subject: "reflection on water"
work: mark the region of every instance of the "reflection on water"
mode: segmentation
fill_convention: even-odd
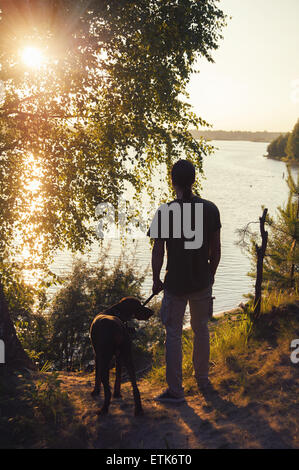
[[[216,298],[215,307],[215,312],[235,307],[242,299],[242,294],[253,290],[253,280],[245,274],[251,269],[249,258],[234,243],[237,238],[235,231],[251,221],[257,221],[262,214],[262,205],[268,208],[271,216],[275,214],[278,206],[287,202],[288,190],[286,182],[283,178],[287,174],[285,163],[267,159],[263,156],[266,152],[267,144],[250,142],[214,142],[218,149],[214,157],[205,160],[204,168],[207,179],[203,185],[203,196],[215,202],[220,210],[222,218],[222,258],[217,274],[214,290]]]
[[[213,143],[218,149],[213,156],[205,157],[203,165],[206,177],[203,183],[203,190],[201,196],[214,202],[220,210],[222,226],[222,258],[217,273],[214,287],[215,303],[215,312],[226,310],[234,307],[244,300],[243,295],[253,290],[253,280],[246,275],[250,268],[250,260],[235,244],[237,237],[235,231],[251,221],[257,221],[262,212],[261,205],[267,207],[272,217],[276,212],[276,208],[286,202],[288,193],[287,185],[283,177],[287,175],[285,163],[267,159],[263,156],[266,152],[267,143],[218,141]],[[139,266],[143,269],[150,266],[151,253],[148,239],[138,240],[136,251],[136,259]],[[54,265],[55,271],[60,273],[68,269],[71,263],[71,257],[65,253],[61,253],[56,258]],[[114,260],[120,252],[121,245],[118,240],[111,240],[111,250],[109,257]],[[143,288],[145,298],[150,295],[152,286],[150,269]],[[96,259],[98,248],[95,244],[91,260]]]

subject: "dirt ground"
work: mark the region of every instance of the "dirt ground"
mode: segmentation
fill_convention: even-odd
[[[105,417],[96,415],[103,399],[102,395],[94,400],[90,395],[93,384],[93,374],[61,373],[62,389],[67,391],[75,409],[76,419],[86,427],[88,435],[88,447],[99,449],[166,449],[271,448],[299,448],[299,402],[298,398],[299,382],[298,368],[290,366],[288,359],[282,352],[265,351],[259,353],[260,367],[255,370],[248,390],[244,390],[244,386],[239,388],[237,382],[226,377],[218,381],[212,393],[205,397],[193,389],[186,395],[186,403],[178,405],[168,405],[156,403],[153,399],[163,389],[159,386],[151,384],[144,379],[138,381],[145,413],[140,417],[134,417],[134,404],[130,385],[126,382],[122,388],[122,399],[112,399],[109,414]]]

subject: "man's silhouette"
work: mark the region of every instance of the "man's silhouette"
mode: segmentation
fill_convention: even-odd
[[[219,211],[215,204],[210,201],[200,198],[192,193],[192,186],[195,180],[195,166],[187,160],[180,160],[172,167],[172,183],[178,198],[168,204],[169,210],[158,210],[154,218],[148,233],[150,237],[155,239],[152,254],[153,286],[153,293],[157,293],[164,289],[164,294],[160,314],[162,321],[166,328],[166,380],[169,388],[155,399],[160,401],[177,403],[184,401],[184,390],[182,384],[182,335],[183,319],[186,307],[189,301],[191,320],[191,326],[194,332],[193,359],[195,374],[199,388],[204,390],[209,384],[209,356],[210,350],[209,339],[208,320],[212,317],[213,309],[212,286],[221,255],[220,232],[221,225]],[[160,274],[164,259],[165,245],[167,250],[167,264],[165,278],[163,284],[160,278]]]

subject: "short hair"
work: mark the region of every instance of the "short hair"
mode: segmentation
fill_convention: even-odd
[[[191,187],[195,180],[195,167],[190,161],[181,159],[174,164],[172,168],[171,175],[173,184],[178,186],[183,189],[184,193],[183,194],[183,199],[189,199],[191,196]]]

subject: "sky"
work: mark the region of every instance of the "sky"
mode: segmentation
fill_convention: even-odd
[[[219,5],[227,15],[232,17],[223,31],[224,38],[219,44],[219,49],[213,53],[214,64],[209,63],[206,59],[199,59],[198,64],[199,74],[192,75],[188,89],[191,103],[196,113],[211,124],[213,129],[286,132],[292,130],[299,116],[299,0],[220,0]]]

